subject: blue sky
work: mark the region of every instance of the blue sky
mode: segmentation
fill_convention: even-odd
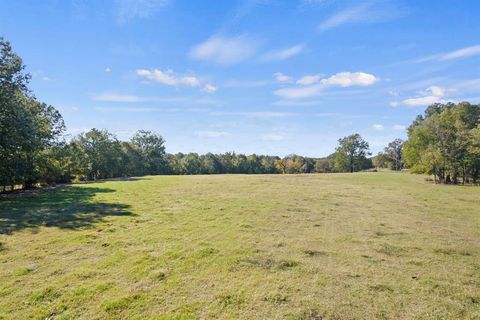
[[[391,139],[406,137],[405,127],[432,102],[461,101],[480,102],[480,1],[348,1],[324,0],[273,1],[261,0],[223,1],[137,0],[101,1],[88,0],[14,1],[0,0],[0,35],[10,41],[32,75],[31,88],[39,99],[55,106],[61,111],[68,127],[68,134],[77,134],[93,127],[106,129],[127,140],[138,128],[151,130],[164,135],[168,152],[235,152],[283,155],[293,153],[311,156],[325,156],[333,151],[339,137],[358,132],[369,142],[373,152],[380,151]]]

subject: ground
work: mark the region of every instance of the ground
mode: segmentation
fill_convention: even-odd
[[[359,173],[355,174],[170,176],[145,177],[128,181],[114,181],[77,185],[13,199],[0,199],[0,319],[256,319],[480,319],[480,187],[435,185],[420,176],[403,173]]]

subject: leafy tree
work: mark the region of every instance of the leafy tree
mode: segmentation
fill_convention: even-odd
[[[58,111],[53,107],[37,101],[31,94],[27,87],[31,76],[23,71],[25,67],[20,57],[14,53],[10,44],[0,37],[0,163],[0,184],[4,186],[19,184],[29,187],[43,179],[41,165],[47,163],[41,158],[49,155],[44,151],[55,143],[56,138],[64,129],[63,119]]]
[[[371,167],[371,161],[365,156],[369,155],[369,144],[358,134],[353,134],[346,137],[339,139],[339,145],[336,149],[335,156],[335,170],[342,172],[353,172],[365,169]]]
[[[131,143],[140,153],[143,159],[145,171],[144,174],[160,174],[166,172],[165,168],[166,164],[166,155],[163,137],[157,134],[152,133],[151,131],[140,130],[131,138]]]
[[[81,134],[71,141],[71,149],[75,156],[75,170],[81,179],[93,180],[100,179],[111,178],[120,176],[124,173],[120,166],[122,158],[121,149],[121,145],[114,135],[105,130],[99,130],[94,128],[88,132]]]
[[[389,163],[390,161],[390,168],[393,170],[398,171],[402,169],[402,162],[403,156],[402,158],[403,148],[403,140],[399,139],[395,139],[394,141],[390,142],[386,148],[384,150],[384,155],[386,158]]]
[[[458,104],[435,104],[427,108],[423,116],[418,116],[408,130],[408,139],[405,143],[403,157],[413,172],[433,174],[435,180],[444,183],[457,183],[460,177],[463,184],[470,179],[477,181],[479,169],[479,159],[475,152],[475,137],[475,131],[480,119],[480,106],[463,102]]]
[[[188,153],[183,159],[182,163],[183,169],[185,174],[197,174],[201,173],[201,166],[202,164],[199,155],[196,153]]]

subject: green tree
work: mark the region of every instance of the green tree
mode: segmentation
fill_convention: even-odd
[[[159,174],[166,173],[166,154],[164,145],[165,141],[161,135],[155,134],[150,131],[140,130],[131,138],[131,143],[140,153],[143,159],[144,174]]]
[[[24,72],[25,67],[20,57],[14,53],[10,44],[0,37],[0,173],[0,182],[1,186],[21,184],[27,188],[44,179],[41,175],[43,170],[39,166],[46,163],[42,157],[49,155],[44,151],[55,143],[56,139],[64,129],[63,119],[58,111],[53,107],[37,101],[31,94],[27,86],[31,76]]]
[[[403,140],[399,139],[395,139],[394,141],[390,142],[386,148],[384,150],[384,154],[388,162],[390,162],[390,168],[393,170],[398,171],[402,169],[402,163],[403,155],[402,157],[403,149]]]
[[[75,157],[75,170],[80,179],[94,180],[99,179],[111,178],[120,176],[124,174],[123,168],[121,167],[122,159],[121,145],[114,135],[105,130],[99,130],[94,128],[87,132],[81,134],[71,141],[71,150]]]
[[[335,170],[342,172],[353,172],[365,169],[371,167],[371,162],[367,157],[369,148],[369,144],[358,134],[353,134],[346,137],[342,138],[338,140],[339,145],[336,149],[335,156]]]

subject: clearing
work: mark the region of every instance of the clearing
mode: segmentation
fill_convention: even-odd
[[[77,185],[14,199],[0,199],[0,319],[100,319],[373,319],[480,319],[480,191],[478,187],[433,185],[420,176],[396,173],[358,173],[353,174],[169,176],[153,176],[123,181],[111,181]]]

